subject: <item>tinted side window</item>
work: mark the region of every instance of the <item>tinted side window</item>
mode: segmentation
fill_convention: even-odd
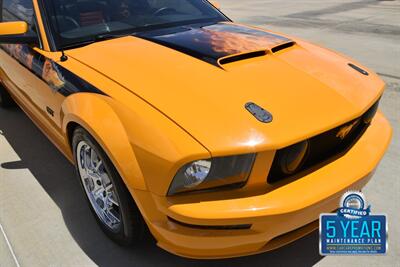
[[[2,3],[2,16],[1,21],[18,21],[22,20],[27,22],[31,26],[33,22],[33,17],[34,11],[33,4],[32,0],[3,0]]]

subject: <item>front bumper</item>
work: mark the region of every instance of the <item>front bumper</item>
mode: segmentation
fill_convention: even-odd
[[[151,231],[158,241],[158,245],[172,253],[191,258],[222,258],[240,256],[258,253],[274,249],[297,239],[319,227],[316,221],[321,213],[330,212],[338,208],[340,196],[347,190],[360,190],[369,180],[387,148],[390,142],[392,131],[388,122],[382,114],[378,112],[371,125],[354,146],[343,156],[317,170],[306,175],[299,179],[264,193],[244,197],[227,199],[223,198],[204,201],[194,201],[183,203],[176,203],[165,197],[158,196],[145,191],[134,191],[133,193]],[[198,229],[181,225],[168,219],[168,217],[185,224],[209,226],[218,225],[236,225],[251,224],[251,229],[229,230]]]

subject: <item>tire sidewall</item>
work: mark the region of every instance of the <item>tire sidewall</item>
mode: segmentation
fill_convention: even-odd
[[[131,245],[136,239],[140,239],[141,235],[143,232],[142,221],[143,221],[130,194],[117,171],[109,158],[97,142],[87,131],[82,128],[78,127],[74,132],[72,140],[73,155],[74,155],[76,173],[81,185],[82,190],[88,202],[90,208],[98,223],[104,232],[113,240],[122,245]],[[115,189],[120,206],[121,220],[121,225],[116,231],[111,229],[101,221],[91,203],[89,199],[83,184],[78,167],[77,156],[77,146],[81,141],[85,141],[97,154],[103,162],[106,171]]]

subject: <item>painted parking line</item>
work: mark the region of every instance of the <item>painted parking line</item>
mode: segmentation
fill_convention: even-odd
[[[15,254],[12,246],[2,225],[0,222],[0,231],[2,234],[4,238],[4,240],[9,251],[11,255],[13,260],[14,260],[15,264],[16,267],[20,267],[20,265],[16,255]],[[1,261],[0,263],[0,267],[2,265]]]

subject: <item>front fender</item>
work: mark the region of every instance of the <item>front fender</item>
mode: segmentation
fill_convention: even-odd
[[[128,188],[129,189],[147,190],[144,178],[130,143],[126,132],[118,116],[107,101],[108,96],[88,93],[80,93],[69,96],[64,102],[62,106],[63,122],[62,128],[66,134],[68,124],[72,122],[80,125],[92,135],[101,146],[107,154],[120,174]]]
[[[100,144],[110,158],[130,191],[137,190],[147,190],[159,195],[166,195],[170,184],[178,169],[190,161],[211,157],[209,151],[199,143],[189,134],[161,112],[134,95],[128,94],[119,101],[107,96],[88,93],[78,93],[68,97],[62,105],[63,123],[63,129],[67,134],[67,125],[72,122],[79,124],[89,132]]]

